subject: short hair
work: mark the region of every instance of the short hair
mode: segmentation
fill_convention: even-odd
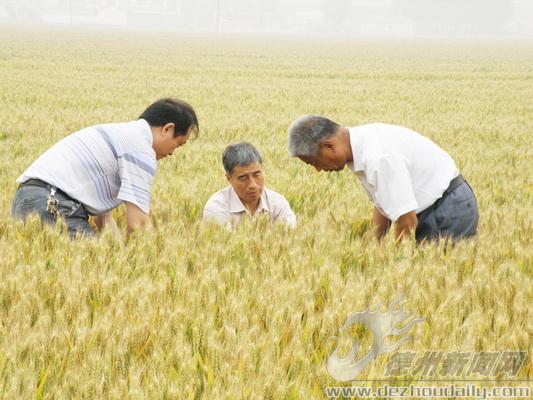
[[[319,142],[324,139],[335,134],[340,127],[339,124],[324,117],[312,115],[303,115],[294,121],[289,128],[288,137],[288,147],[289,155],[293,157],[298,156],[316,156],[319,152]]]
[[[233,170],[236,166],[246,166],[251,164],[255,162],[262,164],[262,159],[260,154],[258,150],[251,144],[247,142],[241,142],[235,144],[229,145],[224,151],[222,156],[222,160],[224,168],[227,174],[231,174]]]
[[[196,114],[192,106],[185,102],[185,101],[172,98],[162,98],[151,104],[139,117],[139,119],[143,119],[147,121],[150,126],[163,126],[169,123],[173,123],[175,126],[174,137],[181,135],[185,135],[192,129],[196,137],[198,134],[199,126]]]

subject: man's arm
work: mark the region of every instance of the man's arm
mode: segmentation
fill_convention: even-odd
[[[110,229],[113,235],[117,239],[121,240],[121,234],[115,221],[113,217],[113,213],[112,210],[107,213],[103,215],[97,216],[94,217],[94,221],[96,225],[99,232],[103,232],[104,229]]]
[[[128,235],[138,229],[143,229],[146,227],[151,225],[150,219],[148,214],[143,211],[136,205],[130,202],[126,202],[126,213],[127,229]]]
[[[414,210],[418,209],[418,204],[413,190],[409,168],[409,164],[405,157],[398,155],[385,155],[367,164],[365,174],[370,184],[377,189],[374,195],[375,204],[379,204],[380,208],[390,220],[395,222],[395,237],[398,242],[404,237],[409,235],[412,229],[416,228],[417,220]]]
[[[220,225],[231,231],[232,229],[232,218],[229,209],[228,201],[218,192],[209,199],[204,207],[203,214],[203,221],[215,221]]]
[[[296,216],[294,212],[291,208],[289,203],[285,198],[281,196],[279,206],[279,213],[275,214],[274,222],[283,221],[289,228],[296,228]]]
[[[385,236],[389,229],[391,225],[391,221],[382,214],[376,206],[373,210],[372,220],[375,227],[375,233],[378,240],[380,240]]]
[[[415,211],[411,211],[407,213],[400,216],[396,222],[395,229],[396,242],[400,242],[405,238],[410,236],[412,230],[416,229],[418,222],[417,217]]]

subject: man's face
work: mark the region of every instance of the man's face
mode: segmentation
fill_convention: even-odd
[[[235,167],[232,172],[226,175],[228,181],[235,191],[236,193],[243,203],[253,204],[259,201],[261,195],[264,187],[264,176],[261,164],[256,161],[246,166],[239,165]]]
[[[338,150],[335,143],[324,143],[320,145],[320,150],[318,154],[314,156],[298,156],[302,161],[314,167],[319,172],[323,170],[328,172],[339,171],[343,170],[346,164],[346,160],[344,156]]]
[[[172,155],[175,149],[185,144],[188,140],[190,136],[190,131],[185,135],[179,135],[174,138],[174,124],[168,124],[160,128],[162,133],[159,135],[159,139],[153,146],[156,153],[157,161],[168,156]]]

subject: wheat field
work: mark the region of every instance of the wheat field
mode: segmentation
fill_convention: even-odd
[[[0,203],[0,397],[7,399],[145,399],[321,399],[327,386],[341,385],[326,373],[326,359],[336,347],[335,336],[347,341],[340,328],[350,313],[384,305],[403,294],[409,314],[424,316],[427,321],[416,325],[401,350],[491,351],[522,350],[530,354],[518,378],[533,379],[533,312],[533,178],[533,42],[417,40],[360,40],[338,37],[314,38],[272,36],[213,36],[11,27],[0,27],[0,184],[3,188]],[[196,108],[200,124],[199,136],[159,163],[152,199],[153,229],[118,244],[108,234],[95,240],[71,241],[57,229],[42,230],[34,218],[25,225],[10,218],[11,199],[16,189],[15,179],[37,156],[66,134],[93,124],[133,120],[154,100],[166,96],[184,98]],[[449,247],[432,244],[395,246],[392,238],[376,243],[370,228],[371,204],[350,171],[333,174],[320,173],[287,155],[286,138],[289,122],[303,113],[323,114],[348,126],[377,121],[403,125],[425,134],[450,153],[476,192],[481,214],[477,238]],[[209,196],[226,185],[220,155],[226,144],[241,140],[253,142],[263,155],[267,186],[285,195],[298,217],[298,227],[292,232],[259,220],[244,224],[232,233],[201,221],[202,208]],[[378,357],[360,376],[365,379],[382,378],[389,355]],[[114,216],[124,231],[124,209],[118,208]],[[369,344],[368,332],[357,331],[360,340]]]

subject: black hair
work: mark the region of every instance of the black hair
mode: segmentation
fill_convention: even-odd
[[[191,128],[196,136],[198,135],[199,127],[197,117],[195,112],[191,105],[182,100],[170,98],[163,98],[156,101],[147,108],[139,117],[139,119],[143,119],[147,121],[150,126],[163,126],[169,123],[173,123],[175,126],[174,137],[181,135],[186,135]]]

